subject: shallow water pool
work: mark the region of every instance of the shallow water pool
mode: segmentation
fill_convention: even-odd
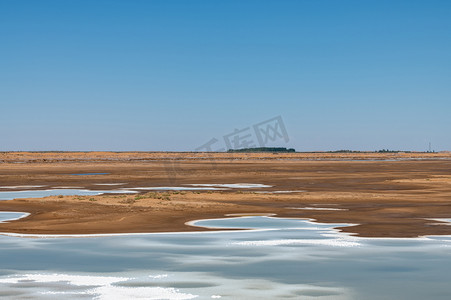
[[[360,299],[451,299],[451,290],[449,284],[451,276],[448,271],[451,266],[451,237],[436,237],[413,239],[372,239],[351,237],[332,229],[345,224],[319,224],[311,221],[258,216],[211,220],[202,220],[194,223],[198,226],[225,228],[250,228],[254,230],[192,233],[121,235],[83,238],[40,238],[0,236],[0,296],[15,298],[28,297],[35,299],[101,299],[127,299],[145,296],[145,299]]]

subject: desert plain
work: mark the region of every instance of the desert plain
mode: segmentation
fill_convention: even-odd
[[[427,235],[451,235],[451,224],[437,219],[451,218],[451,152],[431,153],[231,153],[151,152],[0,152],[0,191],[64,189],[85,189],[113,192],[94,196],[55,196],[0,201],[0,211],[28,212],[28,217],[0,224],[0,232],[28,234],[88,234],[203,231],[211,229],[188,225],[195,220],[258,214],[289,218],[306,218],[327,223],[350,223],[355,225],[338,228],[345,232],[364,237],[415,237]],[[245,188],[233,184],[251,185]]]

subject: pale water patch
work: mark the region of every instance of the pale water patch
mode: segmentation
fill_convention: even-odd
[[[75,186],[54,186],[56,187],[52,187],[52,189],[83,189],[83,187]]]
[[[125,235],[84,238],[35,239],[0,236],[0,259],[2,266],[0,273],[0,297],[43,299],[55,298],[74,299],[106,299],[118,295],[125,298],[144,297],[160,299],[211,299],[219,296],[223,299],[308,299],[333,300],[362,299],[369,300],[392,299],[431,299],[450,300],[451,237],[412,239],[369,239],[350,236],[333,228],[347,224],[330,224],[318,223],[308,220],[253,216],[248,217],[201,220],[193,223],[199,226],[214,228],[248,228],[252,230],[220,232]]]
[[[4,291],[13,293],[16,287],[22,288],[21,293],[16,291],[16,295],[38,299],[46,299],[47,295],[62,296],[66,299],[79,299],[79,297],[87,296],[91,299],[166,299],[174,300],[191,299],[197,298],[202,299],[272,299],[295,298],[299,296],[306,296],[301,299],[320,299],[324,300],[341,299],[349,299],[349,293],[347,289],[309,284],[276,284],[270,281],[262,279],[248,279],[248,280],[221,278],[214,275],[201,272],[192,272],[190,279],[183,273],[175,272],[168,276],[145,276],[141,273],[131,273],[129,277],[122,277],[91,275],[80,275],[60,273],[47,274],[43,273],[21,274],[0,278],[0,286],[5,287]],[[178,287],[169,287],[173,285]]]
[[[230,214],[225,214],[225,216],[238,217],[258,216],[276,216],[276,214],[272,213],[234,213]],[[200,220],[197,220],[192,222],[193,224],[199,221]]]
[[[24,218],[30,215],[29,213],[21,212],[10,212],[0,211],[0,223],[3,223]]]
[[[450,226],[451,224],[451,219],[447,218],[428,218],[425,220],[429,220],[439,222],[437,223],[429,223],[429,225],[441,225]]]
[[[321,245],[337,247],[351,247],[360,246],[361,244],[357,242],[353,241],[349,241],[343,238],[339,239],[324,240],[312,239],[296,239],[274,240],[268,241],[264,240],[258,241],[253,241],[235,242],[234,245],[255,246],[269,246],[292,245]]]
[[[0,200],[10,200],[20,198],[40,198],[50,196],[56,196],[60,195],[69,196],[87,196],[104,194],[109,193],[137,193],[136,191],[124,190],[102,190],[102,191],[82,189],[51,189],[47,190],[37,190],[15,191],[5,191],[0,192]]]
[[[134,188],[129,188],[127,189],[136,190],[177,190],[175,191],[182,190],[189,190],[187,191],[196,190],[226,190],[223,188],[205,187],[132,187]]]
[[[263,216],[243,217],[193,221],[193,225],[211,228],[250,229],[237,231],[158,234],[141,234],[84,238],[28,239],[0,235],[0,297],[8,299],[112,299],[116,296],[125,299],[144,297],[148,299],[269,299],[365,300],[398,299],[420,300],[427,299],[450,300],[451,296],[449,287],[451,262],[451,236],[429,237],[414,239],[381,239],[359,238],[341,232],[334,228],[351,225],[318,223],[311,220],[278,218]]]
[[[195,226],[213,229],[237,229],[260,230],[313,230],[317,231],[324,230],[340,234],[342,238],[351,238],[348,234],[340,233],[333,228],[340,227],[356,225],[357,224],[339,223],[319,223],[312,219],[286,218],[280,218],[261,214],[257,215],[247,214],[238,214],[238,217],[230,218],[207,219],[191,221],[186,223],[191,226]]]
[[[191,186],[210,187],[214,187],[233,188],[265,188],[272,187],[272,185],[259,184],[251,183],[236,183],[232,184],[186,184]]]
[[[44,187],[47,185],[21,185],[19,186],[0,186],[0,189],[26,189],[37,188]]]
[[[154,299],[170,299],[179,300],[196,298],[196,295],[181,293],[176,288],[148,287],[131,287],[117,286],[116,284],[130,280],[132,278],[122,277],[101,276],[79,275],[73,275],[56,273],[54,274],[28,274],[18,275],[0,279],[0,284],[10,284],[10,286],[26,284],[36,286],[49,286],[45,284],[51,283],[55,287],[59,287],[55,290],[40,291],[39,295],[62,295],[66,296],[88,295],[93,296],[93,299],[133,299],[137,298]],[[72,286],[79,287],[84,287],[87,289],[79,290],[74,290]]]
[[[272,187],[269,185],[260,184],[244,183],[239,183],[235,184],[185,184],[188,186],[167,186],[141,187],[137,187],[125,188],[128,190],[170,190],[181,191],[185,190],[187,191],[218,190],[224,190],[242,188],[248,189],[255,188],[261,188]]]
[[[331,211],[347,211],[348,209],[337,208],[319,207],[286,207],[287,209],[291,209],[308,210],[314,210]]]
[[[54,282],[66,282],[72,285],[79,286],[95,286],[110,285],[117,282],[128,280],[128,278],[124,277],[93,276],[70,275],[66,274],[22,274],[24,275],[11,276],[6,278],[0,279],[0,283],[19,283],[25,281],[31,281],[43,283]]]
[[[128,189],[116,189],[118,190],[113,190],[103,191],[103,194],[113,193],[116,194],[130,194],[139,193],[139,192]]]
[[[281,190],[279,191],[255,191],[255,193],[268,194],[275,194],[292,193],[296,193],[307,192],[304,190]]]
[[[69,175],[82,176],[86,176],[101,175],[107,175],[111,173],[74,173],[72,174],[67,174]]]

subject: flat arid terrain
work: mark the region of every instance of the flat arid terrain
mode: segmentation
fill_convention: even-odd
[[[433,153],[232,153],[109,152],[0,152],[0,191],[67,189],[82,189],[114,192],[95,196],[57,196],[0,201],[0,211],[29,212],[30,216],[14,221],[0,223],[0,232],[28,234],[83,234],[198,231],[208,229],[186,225],[188,221],[251,214],[273,214],[278,217],[309,218],[322,222],[356,224],[340,230],[364,237],[415,237],[425,235],[451,235],[451,226],[446,222],[432,219],[451,218],[451,152]]]

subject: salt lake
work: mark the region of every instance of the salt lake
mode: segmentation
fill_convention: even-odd
[[[312,220],[288,219],[265,216],[251,216],[196,221],[191,225],[216,228],[217,232],[171,233],[152,234],[146,233],[90,236],[0,235],[0,297],[11,299],[33,298],[40,299],[260,299],[450,299],[451,237],[447,236],[396,239],[386,238],[361,238],[342,233],[333,228],[348,224],[327,224],[317,223]],[[0,213],[0,222],[21,217],[19,213]],[[226,231],[227,228],[244,230]]]

